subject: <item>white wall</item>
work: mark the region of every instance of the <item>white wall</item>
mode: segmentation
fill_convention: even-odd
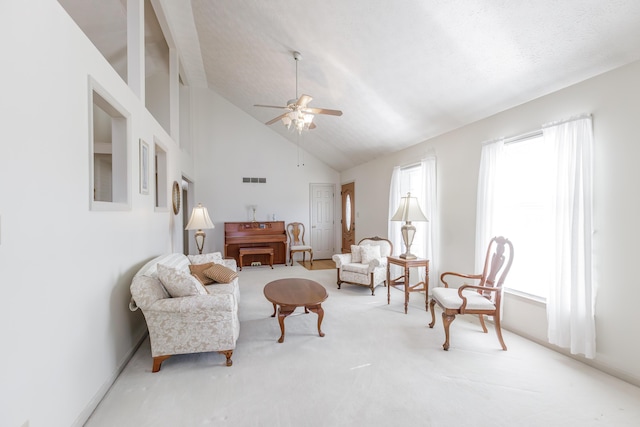
[[[389,183],[393,166],[414,162],[433,149],[438,157],[438,190],[441,224],[441,258],[440,272],[447,270],[473,272],[476,195],[481,143],[501,136],[513,136],[540,128],[542,124],[582,113],[592,113],[594,118],[595,154],[594,200],[595,206],[594,219],[595,223],[594,260],[598,290],[596,306],[597,358],[589,363],[636,384],[640,384],[640,365],[636,362],[640,349],[640,311],[636,309],[640,294],[635,265],[640,239],[640,194],[636,188],[640,178],[640,134],[637,129],[637,121],[640,116],[640,61],[604,74],[441,136],[428,140],[395,154],[341,173],[341,182],[356,181],[356,208],[361,214],[356,221],[357,238],[386,232]],[[544,307],[507,294],[504,310],[504,326],[541,342],[546,342],[546,318]],[[487,345],[498,345],[495,337],[487,337]],[[382,206],[376,213],[369,212],[370,206]],[[384,180],[372,179],[377,172]],[[515,241],[516,258],[519,249]],[[455,343],[455,323],[452,336]]]
[[[212,91],[199,89],[192,91],[192,122],[195,126],[191,131],[194,140],[195,186],[195,203],[199,202],[207,207],[216,229],[206,231],[205,251],[224,251],[224,222],[251,221],[250,205],[257,205],[256,217],[258,221],[270,220],[272,214],[276,214],[276,220],[288,222],[295,221],[304,222],[309,231],[310,218],[309,205],[311,183],[327,183],[336,185],[336,206],[339,206],[339,173],[307,153],[304,153],[304,166],[298,166],[298,148],[265,125],[249,116]],[[242,177],[253,177],[266,178],[266,184],[242,183]],[[190,253],[197,253],[192,233],[190,239]],[[335,227],[339,231],[339,219]]]
[[[115,72],[55,0],[0,2],[0,47],[3,57],[0,115],[2,119],[0,150],[0,280],[3,293],[0,314],[0,335],[3,341],[0,356],[0,426],[21,426],[28,421],[30,426],[67,426],[84,421],[146,330],[141,313],[128,311],[130,278],[141,264],[159,253],[182,249],[181,241],[173,238],[181,226],[168,210],[154,212],[153,187],[147,196],[138,192],[138,138],[144,138],[152,148],[155,134],[167,144],[170,181],[180,178],[180,157],[177,147]],[[89,74],[131,114],[128,153],[132,174],[129,178],[130,210],[114,212],[90,211],[89,124]]]

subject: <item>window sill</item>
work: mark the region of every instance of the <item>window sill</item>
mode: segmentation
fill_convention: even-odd
[[[546,298],[530,294],[520,291],[512,289],[506,288],[505,287],[504,292],[519,299],[524,300],[528,302],[534,302],[539,304],[542,306],[546,306]]]

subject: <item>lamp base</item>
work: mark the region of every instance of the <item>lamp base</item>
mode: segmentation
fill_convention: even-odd
[[[202,254],[205,238],[205,232],[200,229],[198,230],[197,230],[195,234],[196,246],[199,252],[199,254]]]
[[[408,252],[400,255],[399,254],[399,258],[406,259],[417,259],[417,256],[411,253]]]

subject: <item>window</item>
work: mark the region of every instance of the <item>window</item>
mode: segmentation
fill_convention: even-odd
[[[117,0],[84,1],[72,0],[57,0],[61,5],[125,82],[127,82],[128,61],[127,54],[127,1]]]
[[[593,126],[591,115],[581,115],[543,126],[541,137],[520,138],[510,143],[500,140],[485,144],[482,148],[478,186],[476,253],[476,267],[488,242],[492,235],[505,235],[513,241],[515,255],[512,270],[504,285],[546,299],[549,343],[568,349],[574,354],[583,353],[588,359],[595,356],[595,338],[593,252]]]
[[[91,203],[92,209],[127,209],[129,201],[128,181],[129,177],[127,157],[128,137],[128,120],[122,109],[114,106],[116,102],[107,100],[107,95],[98,93],[92,81],[91,96],[91,122],[90,126],[91,132],[90,145],[92,158],[91,167]]]
[[[547,298],[547,290],[551,272],[551,260],[545,258],[550,252],[550,246],[554,240],[553,231],[554,227],[551,216],[553,200],[553,176],[554,158],[547,140],[546,144],[540,132],[532,136],[505,143],[503,155],[505,176],[499,181],[505,196],[500,198],[499,206],[496,206],[495,225],[496,235],[502,235],[509,238],[517,248],[517,256],[514,260],[505,288],[543,299]]]
[[[144,0],[144,14],[145,36],[144,40],[145,66],[145,105],[147,109],[164,129],[169,133],[170,127],[170,50],[158,19],[158,15],[150,0]]]
[[[400,194],[402,198],[410,192],[412,197],[417,197],[420,206],[424,213],[425,202],[423,197],[425,181],[423,177],[422,169],[420,164],[411,166],[400,169]],[[416,233],[411,248],[411,252],[419,258],[426,258],[426,223],[422,222],[414,222],[413,224],[416,228]],[[404,243],[401,243],[402,247],[395,247],[395,254],[405,253]],[[396,228],[400,229],[402,222],[396,222]]]

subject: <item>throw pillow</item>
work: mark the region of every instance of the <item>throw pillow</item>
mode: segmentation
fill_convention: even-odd
[[[381,257],[380,247],[376,245],[368,245],[364,246],[361,246],[361,250],[362,262],[364,264],[369,264],[373,260]]]
[[[214,282],[213,280],[204,275],[204,271],[214,265],[213,261],[205,264],[193,264],[189,265],[190,273],[195,277],[204,285],[208,285]]]
[[[157,267],[158,278],[161,282],[171,297],[179,297],[199,295],[205,295],[209,293],[206,289],[195,277],[183,270],[168,267],[162,264],[158,264]]]
[[[216,282],[221,283],[230,283],[238,276],[236,272],[220,264],[215,264],[203,272],[205,276],[211,279]]]
[[[222,263],[222,256],[220,252],[215,252],[211,253],[194,255],[189,255],[187,256],[191,264],[202,264],[212,262],[218,263]]]
[[[351,245],[351,262],[355,263],[359,263],[362,261],[361,254],[361,247],[356,245]]]

